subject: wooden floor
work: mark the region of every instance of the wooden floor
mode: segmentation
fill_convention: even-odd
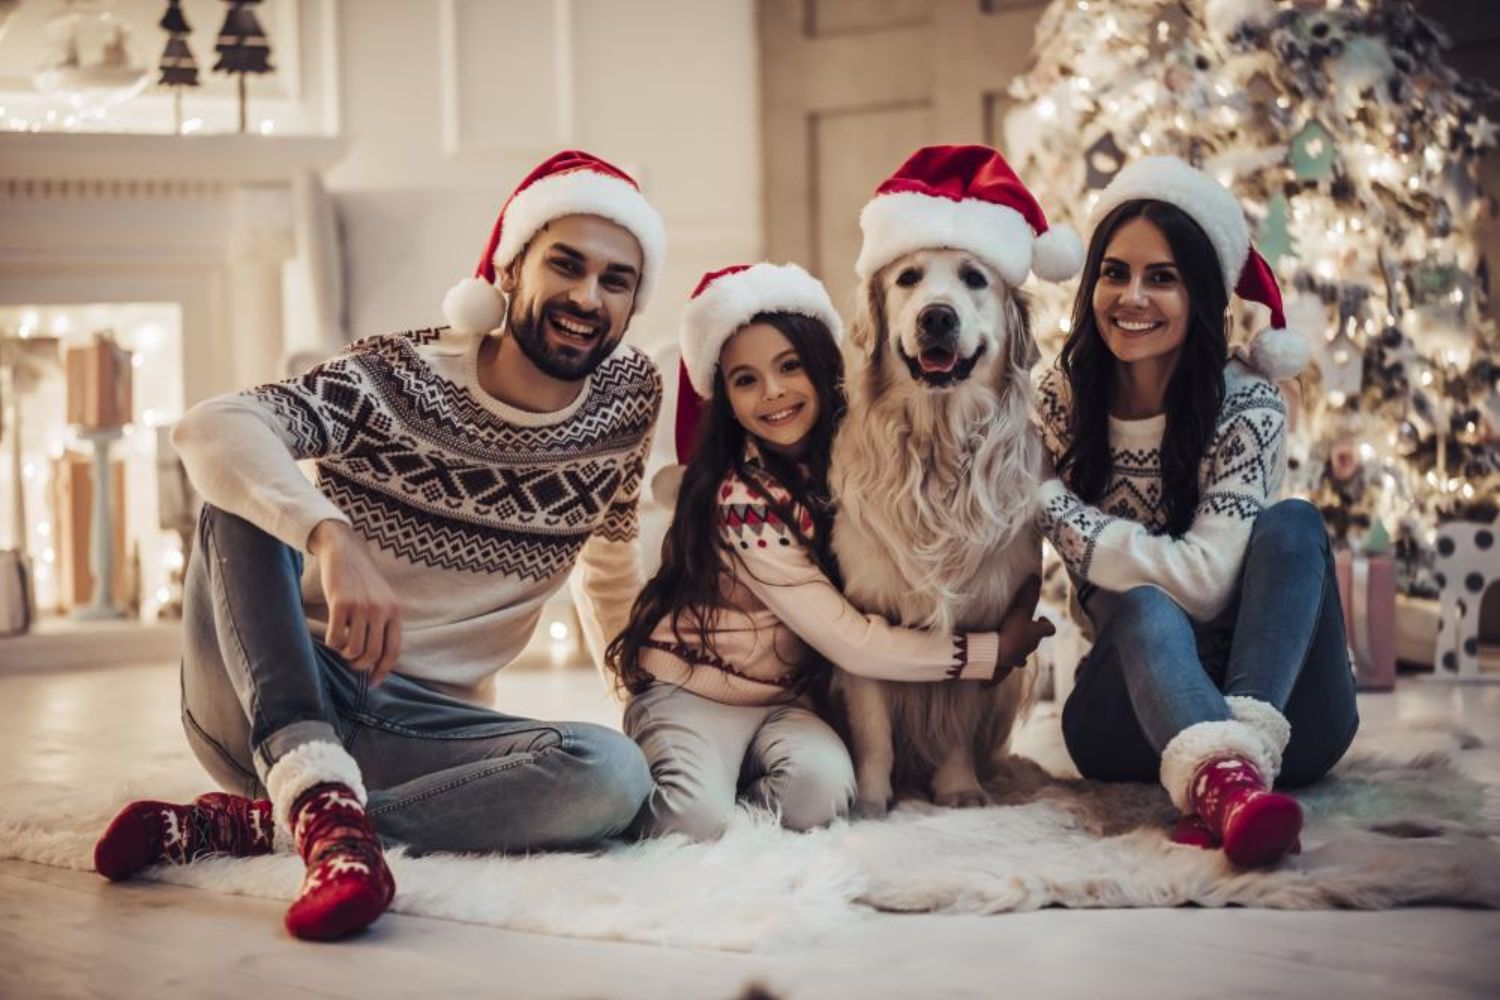
[[[87,996],[130,997],[443,997],[465,993],[510,997],[730,998],[757,982],[781,997],[1138,997],[1263,996],[1431,998],[1500,996],[1500,913],[1433,908],[1374,913],[1231,910],[1047,911],[986,917],[875,915],[838,936],[789,953],[750,956],[549,937],[391,914],[358,940],[334,946],[296,943],[279,926],[283,904],[156,884],[111,886],[95,875],[0,861],[0,997]],[[0,675],[0,793],[20,775],[42,773],[61,783],[161,751],[179,740],[174,669],[152,666]],[[1475,757],[1473,773],[1500,790],[1500,685],[1461,689],[1410,678],[1395,695],[1362,696],[1365,718],[1437,714],[1469,725],[1490,745]],[[583,670],[537,670],[504,676],[499,697],[508,710],[539,715],[612,721],[597,678]]]

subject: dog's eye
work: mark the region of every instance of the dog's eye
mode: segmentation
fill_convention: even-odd
[[[903,287],[909,287],[913,286],[919,282],[921,278],[921,271],[915,268],[909,267],[900,272],[896,279],[896,285]]]
[[[961,279],[968,288],[976,290],[986,288],[988,284],[988,279],[983,273],[976,269],[970,268],[963,268],[960,273]]]

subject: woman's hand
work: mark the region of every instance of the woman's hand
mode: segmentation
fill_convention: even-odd
[[[1043,639],[1055,633],[1055,628],[1048,618],[1033,618],[1039,600],[1041,581],[1039,576],[1030,576],[1017,592],[998,626],[999,650],[996,678],[1000,678],[1016,667],[1022,665]]]

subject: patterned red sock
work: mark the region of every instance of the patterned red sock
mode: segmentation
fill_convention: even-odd
[[[131,803],[117,815],[96,844],[94,858],[96,871],[112,881],[123,881],[151,863],[184,864],[201,857],[218,854],[248,856],[268,853],[272,848],[273,823],[270,802],[217,792],[204,794],[188,806],[148,800]]]
[[[296,937],[311,940],[333,940],[369,926],[386,908],[394,896],[395,883],[384,859],[381,843],[357,797],[347,785],[324,782],[299,795],[291,810],[293,832],[298,851],[308,868],[298,896],[285,914],[286,929]]]
[[[1189,787],[1191,802],[1206,828],[1222,840],[1225,854],[1232,863],[1240,867],[1256,867],[1273,864],[1297,849],[1302,822],[1301,807],[1294,798],[1269,790],[1257,767],[1243,757],[1226,754],[1211,758],[1200,765],[1194,774]]]

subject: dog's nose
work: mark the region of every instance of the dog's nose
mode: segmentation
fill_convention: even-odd
[[[954,308],[945,304],[933,304],[925,307],[918,314],[918,325],[922,334],[929,337],[941,337],[951,334],[958,326],[958,316]]]

